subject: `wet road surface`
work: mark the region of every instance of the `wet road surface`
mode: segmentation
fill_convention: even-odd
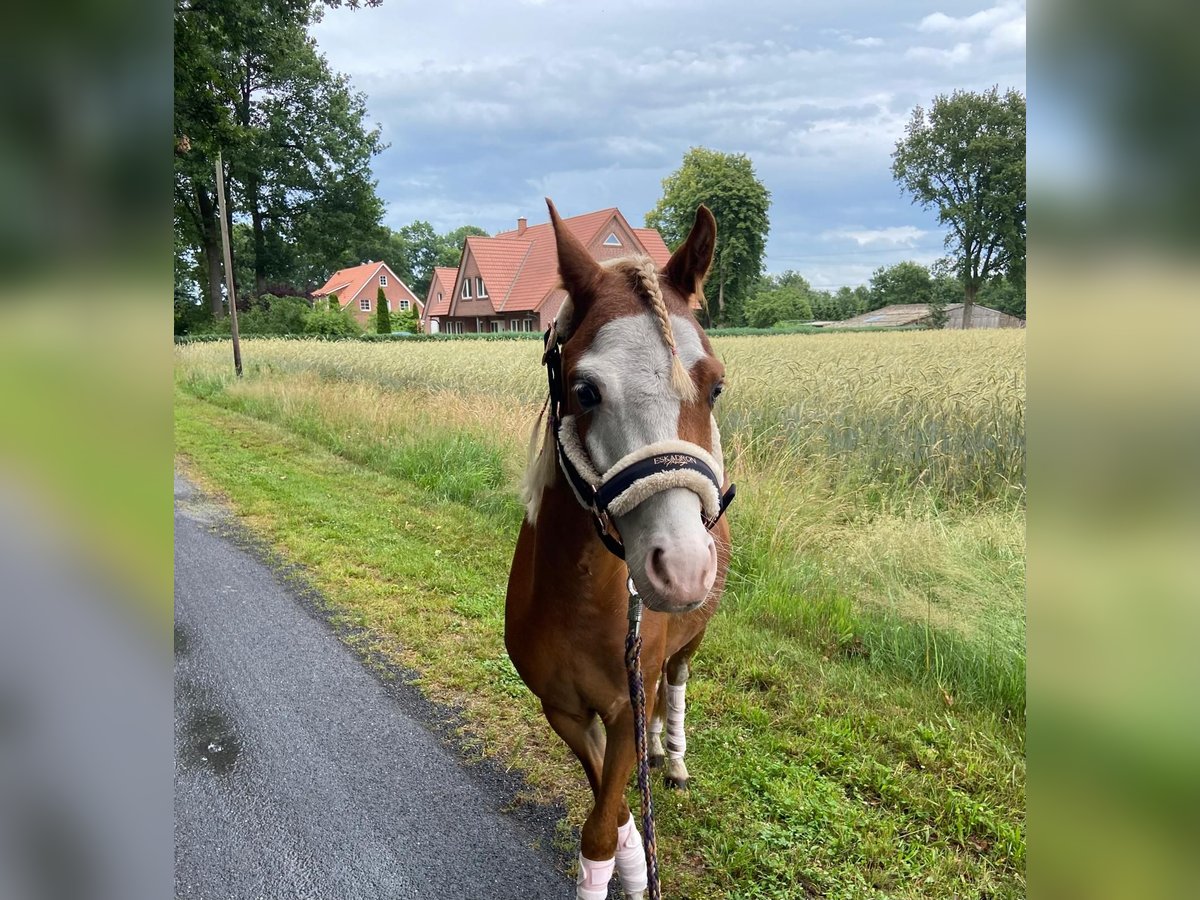
[[[402,703],[265,564],[222,531],[222,512],[177,475],[175,523],[176,856],[175,889],[177,898],[441,898],[493,900],[573,897],[575,890],[548,853],[533,848],[543,838],[500,810],[509,798],[463,765],[430,728]]]

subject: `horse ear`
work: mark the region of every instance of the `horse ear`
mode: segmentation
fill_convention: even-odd
[[[602,272],[601,268],[584,246],[563,223],[553,202],[546,198],[556,242],[559,274],[577,313],[581,312],[592,297]]]
[[[700,290],[712,264],[716,238],[716,221],[710,210],[702,204],[698,207],[692,227],[686,240],[672,255],[663,272],[666,279],[688,296]]]

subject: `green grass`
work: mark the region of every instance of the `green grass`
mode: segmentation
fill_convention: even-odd
[[[1025,701],[1023,590],[1023,545],[1013,546],[1012,533],[1022,531],[1023,516],[997,509],[941,516],[910,495],[901,510],[891,511],[853,491],[844,491],[828,511],[822,511],[824,484],[796,480],[772,467],[765,478],[744,468],[735,474],[743,490],[731,513],[737,531],[730,583],[758,622],[830,654],[854,654],[870,665],[942,691],[955,702],[978,704],[1007,716],[1022,717]],[[471,399],[465,409],[448,409],[444,398],[425,397],[413,390],[382,396],[379,386],[362,382],[265,375],[236,385],[194,373],[180,378],[186,390],[220,405],[280,425],[355,463],[428,489],[437,499],[463,502],[483,511],[503,511],[515,522],[519,515],[513,489],[522,461],[523,436],[492,432],[479,421],[515,418]]]
[[[818,564],[778,574],[769,563],[775,533],[754,520],[759,508],[751,503],[734,522],[739,547],[729,591],[696,660],[689,690],[689,764],[695,784],[687,796],[656,791],[660,851],[667,895],[700,898],[1024,897],[1025,890],[1023,681],[1024,655],[1002,652],[1015,630],[1007,613],[994,628],[982,614],[968,630],[942,627],[932,605],[923,619],[906,606],[863,603]],[[580,825],[589,803],[582,773],[551,733],[503,653],[503,592],[520,512],[512,493],[513,452],[493,439],[489,426],[421,412],[369,421],[375,406],[345,394],[343,406],[283,384],[227,389],[224,380],[183,374],[176,402],[177,449],[198,479],[226,496],[236,512],[288,560],[304,567],[339,619],[365,629],[373,648],[418,671],[427,694],[462,709],[465,733],[474,750],[525,772],[533,798],[566,800],[570,824]],[[1000,554],[995,565],[1006,572],[1012,562]],[[473,473],[457,486],[459,466]]]

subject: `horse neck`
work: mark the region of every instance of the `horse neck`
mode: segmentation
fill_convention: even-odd
[[[625,563],[607,550],[596,535],[591,513],[580,505],[571,491],[562,472],[556,466],[555,479],[543,489],[542,501],[535,526],[535,560],[540,572],[552,572],[556,582],[582,599],[592,598],[607,605],[612,600],[608,595],[618,596],[624,602],[627,573]]]

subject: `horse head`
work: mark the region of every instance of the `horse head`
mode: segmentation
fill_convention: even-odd
[[[569,292],[553,328],[561,347],[564,418],[595,478],[624,468],[631,459],[643,461],[655,474],[631,485],[609,508],[634,583],[647,606],[662,612],[683,612],[701,606],[712,590],[718,567],[717,548],[709,528],[721,512],[714,509],[725,476],[719,436],[712,410],[723,387],[724,369],[692,311],[692,300],[703,302],[703,283],[713,259],[717,222],[707,208],[700,205],[688,237],[661,271],[647,257],[628,257],[599,263],[565,225],[548,199],[563,287]],[[703,478],[691,470],[709,469]]]

